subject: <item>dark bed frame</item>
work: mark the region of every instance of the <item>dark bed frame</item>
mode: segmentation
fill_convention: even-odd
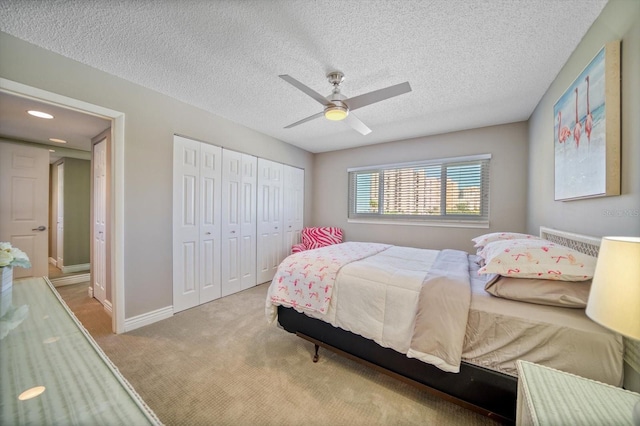
[[[318,360],[318,347],[326,348],[391,376],[503,423],[510,424],[515,423],[517,384],[517,378],[498,372],[463,362],[458,373],[447,373],[434,366],[381,346],[373,341],[297,312],[293,309],[278,306],[278,322],[287,331],[293,333],[315,345],[314,363]]]

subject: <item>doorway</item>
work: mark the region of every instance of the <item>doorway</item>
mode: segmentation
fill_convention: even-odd
[[[52,152],[50,171],[50,220],[49,267],[49,278],[56,288],[89,281],[91,277],[92,266],[91,261],[91,169],[92,158],[91,151],[78,151],[74,153],[78,155],[74,158],[69,151],[65,150],[58,159]],[[99,126],[110,126],[110,121],[104,120]],[[71,125],[82,126],[81,120]]]
[[[109,219],[111,223],[106,240],[110,242],[109,247],[110,262],[108,269],[112,278],[111,293],[111,301],[113,313],[112,320],[112,332],[121,333],[125,331],[124,301],[124,269],[123,265],[124,207],[124,114],[120,112],[53,93],[12,81],[0,78],[0,92],[37,101],[43,104],[101,117],[111,121],[111,128],[112,142],[109,152],[110,156],[109,167],[114,172],[109,175],[108,185],[110,189],[110,198],[106,207],[110,214]]]

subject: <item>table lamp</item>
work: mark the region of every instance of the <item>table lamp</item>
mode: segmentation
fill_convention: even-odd
[[[591,319],[609,329],[631,339],[640,340],[640,237],[603,237],[600,248],[597,263],[587,304],[586,313]],[[640,401],[635,406],[633,412],[633,420],[635,425],[640,425]]]

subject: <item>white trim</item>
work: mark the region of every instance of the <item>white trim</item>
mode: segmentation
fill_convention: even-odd
[[[53,265],[53,266],[57,266],[57,262],[55,258],[49,257],[49,263]]]
[[[125,116],[121,113],[113,118],[112,137],[112,149],[111,174],[112,178],[111,205],[111,260],[111,287],[113,304],[113,326],[117,334],[125,332],[125,287],[124,264],[124,226],[125,222],[124,207],[124,157],[125,135]]]
[[[103,307],[106,313],[111,317],[112,317],[113,309],[112,304],[109,300],[105,300]]]
[[[85,271],[89,271],[90,269],[90,263],[86,263],[84,264],[80,264],[64,266],[62,268],[62,272],[66,274],[67,273],[72,273]]]
[[[58,105],[93,115],[112,119],[112,128],[111,195],[111,260],[111,286],[114,312],[112,326],[115,333],[123,333],[125,329],[125,307],[124,254],[124,161],[125,132],[124,131],[125,117],[124,113],[40,89],[0,77],[0,90],[19,96],[36,98],[40,101]]]
[[[90,274],[89,273],[85,274],[77,274],[72,276],[56,278],[49,278],[54,287],[59,287],[76,284],[90,281]]]
[[[429,220],[420,221],[386,220],[364,219],[347,219],[347,223],[354,223],[378,225],[422,226],[433,227],[471,228],[480,229],[491,227],[490,226],[489,222],[459,221],[445,221]]]
[[[148,312],[125,320],[124,332],[128,332],[147,325],[169,318],[173,316],[173,305],[158,309],[154,311]]]
[[[365,170],[373,170],[389,168],[419,166],[433,164],[443,164],[457,162],[462,162],[491,159],[493,154],[479,154],[477,155],[432,159],[402,163],[394,163],[388,164],[367,166],[347,168],[347,172],[351,172]]]

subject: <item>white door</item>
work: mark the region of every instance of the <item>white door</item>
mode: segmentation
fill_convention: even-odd
[[[48,275],[48,235],[46,226],[48,222],[49,194],[49,153],[47,149],[37,148],[31,146],[0,142],[0,210],[0,241],[10,242],[14,246],[24,251],[28,256],[31,262],[31,268],[14,268],[14,278]]]
[[[223,153],[222,190],[222,262],[221,270],[222,278],[222,297],[256,285],[256,253],[256,178],[257,158],[252,156],[225,149]]]
[[[200,144],[200,194],[199,207],[201,212],[199,224],[200,252],[200,268],[199,303],[201,304],[221,297],[221,284],[220,269],[221,259],[220,252],[221,246],[220,242],[221,210],[220,206],[221,198],[221,163],[222,152],[221,148],[206,144]]]
[[[256,266],[256,252],[257,248],[256,244],[257,228],[257,158],[243,153],[242,162],[242,190],[241,192],[242,200],[241,230],[242,236],[239,255],[241,260],[240,265],[241,286],[243,290],[257,285]]]
[[[258,185],[257,202],[258,210],[257,227],[258,231],[257,252],[257,273],[258,283],[266,282],[272,279],[282,258],[283,232],[283,218],[282,214],[283,208],[283,166],[284,165],[260,158],[258,162]]]
[[[221,267],[222,281],[222,295],[225,296],[241,290],[241,284],[240,265],[241,261],[240,254],[241,229],[242,201],[241,190],[242,180],[241,176],[242,168],[242,154],[237,152],[223,149],[222,194],[223,204],[222,211],[222,263]]]
[[[216,147],[178,136],[174,136],[173,183],[173,308],[176,313],[221,296],[220,281],[220,232],[221,148]]]
[[[104,305],[106,300],[107,274],[106,262],[107,250],[107,193],[107,140],[105,138],[93,145],[93,153],[92,158],[93,168],[92,172],[93,176],[93,224],[92,235],[93,239],[92,250],[92,285],[94,297]]]
[[[283,258],[289,255],[292,246],[300,242],[301,232],[303,225],[304,199],[304,170],[292,166],[284,165],[284,183],[283,188],[284,208],[283,212],[284,222],[283,243],[281,257]]]
[[[64,163],[60,163],[56,167],[57,186],[56,191],[56,210],[57,214],[56,221],[56,267],[62,270],[64,263],[64,187]]]

